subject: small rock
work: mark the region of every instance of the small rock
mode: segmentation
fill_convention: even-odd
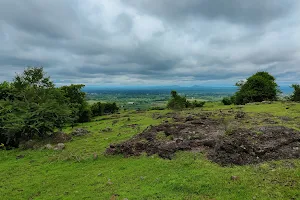
[[[112,185],[113,184],[110,179],[109,179],[107,183],[108,185]]]
[[[54,148],[54,150],[61,150],[65,149],[65,144],[63,143],[58,143]]]
[[[95,160],[99,157],[98,156],[95,152],[93,155],[93,159]]]
[[[83,136],[89,134],[89,131],[85,129],[81,128],[78,128],[74,130],[71,134],[73,136]]]
[[[108,127],[104,129],[103,128],[102,132],[111,132],[112,130],[112,128]]]
[[[191,121],[195,119],[194,118],[192,115],[188,115],[190,116],[187,116],[185,120],[187,121]]]
[[[113,194],[110,199],[111,200],[117,200],[117,199],[119,195],[117,194]]]
[[[53,149],[53,146],[51,144],[47,144],[46,143],[45,148],[49,150]]]
[[[239,176],[231,176],[231,180],[236,181],[240,179]]]

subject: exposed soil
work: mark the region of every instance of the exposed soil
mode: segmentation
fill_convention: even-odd
[[[279,126],[266,126],[268,127],[263,127],[252,130],[246,129],[239,129],[235,130],[229,135],[225,135],[219,138],[217,143],[214,149],[208,154],[208,158],[217,163],[224,165],[232,164],[241,165],[251,164],[258,163],[265,161],[287,159],[300,158],[300,132],[285,127]]]
[[[156,126],[151,126],[139,134],[129,140],[119,144],[111,144],[106,151],[107,154],[122,154],[126,157],[131,156],[137,156],[145,153],[148,155],[158,154],[162,158],[172,159],[176,151],[184,150],[193,151],[204,151],[209,159],[222,165],[231,165],[229,164],[242,165],[258,163],[265,161],[295,158],[300,158],[300,132],[285,127],[277,126],[267,126],[255,129],[243,129],[239,128],[231,130],[230,133],[225,131],[226,126],[219,120],[214,120],[207,117],[203,117],[199,118],[194,116],[188,116],[185,120],[172,124],[166,123]]]

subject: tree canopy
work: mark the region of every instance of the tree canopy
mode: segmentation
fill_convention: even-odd
[[[85,99],[85,94],[81,90],[84,85],[78,85],[64,86],[60,88],[56,88],[52,81],[45,74],[42,67],[29,67],[21,74],[17,74],[12,82],[4,82],[0,84],[0,143],[3,143],[4,145],[17,146],[20,140],[26,140],[39,137],[45,137],[53,133],[56,129],[60,129],[66,124],[81,121],[87,121],[91,119],[86,116],[85,112],[91,113],[89,108]]]
[[[236,105],[237,104],[245,104],[250,102],[254,102],[271,101],[276,100],[280,91],[274,77],[267,72],[257,72],[248,78],[245,82],[241,81],[236,84],[239,88],[232,99],[234,99]]]

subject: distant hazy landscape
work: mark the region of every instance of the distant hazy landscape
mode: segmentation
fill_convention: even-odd
[[[187,99],[194,100],[209,101],[213,102],[220,101],[224,97],[230,96],[234,94],[237,90],[237,86],[200,86],[197,85],[193,86],[147,86],[136,86],[110,87],[90,86],[86,86],[83,90],[87,93],[87,97],[90,103],[94,103],[100,101],[106,102],[109,101],[114,101],[118,103],[122,108],[129,109],[142,109],[140,110],[148,109],[152,107],[156,107],[165,106],[170,97],[170,90],[177,90],[179,94],[187,97]],[[286,96],[291,94],[294,90],[289,86],[284,85],[279,88],[282,92],[281,97]]]

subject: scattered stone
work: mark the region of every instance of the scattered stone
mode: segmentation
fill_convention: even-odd
[[[113,184],[111,180],[112,179],[108,179],[107,185],[108,183],[108,185],[112,185]]]
[[[110,199],[111,200],[117,200],[118,196],[121,196],[117,194],[113,194]]]
[[[188,122],[186,121],[190,121],[194,120],[194,116],[190,115],[186,117],[185,121]]]
[[[86,129],[82,128],[78,128],[74,130],[71,134],[73,136],[84,136],[89,134],[90,132]]]
[[[212,142],[213,138],[223,134],[225,131],[225,127],[218,121],[206,118],[202,120],[202,124],[205,124],[205,126],[199,125],[198,123],[194,124],[190,122],[183,123],[177,124],[170,124],[164,123],[158,126],[148,126],[141,134],[134,136],[131,140],[124,142],[120,144],[112,144],[106,151],[107,154],[122,154],[126,157],[131,156],[136,156],[140,155],[144,152],[149,155],[158,154],[161,158],[172,159],[175,152],[182,150],[191,150],[194,148],[198,148],[199,144],[205,148],[206,145],[213,146],[216,142]],[[161,137],[159,137],[162,132],[168,138],[161,141]],[[206,137],[207,141],[204,140]]]
[[[33,140],[29,140],[27,141],[21,141],[19,145],[19,148],[24,150],[33,149],[37,149],[39,145],[39,143],[37,141]]]
[[[95,152],[93,155],[93,159],[95,160],[98,159],[98,156]]]
[[[240,119],[245,117],[246,113],[242,111],[238,111],[236,115],[235,114],[235,119]]]
[[[104,129],[103,128],[102,132],[112,132],[112,128],[108,127]]]
[[[209,151],[209,159],[213,160],[213,161],[222,165],[228,165],[232,164],[239,165],[255,164],[260,163],[265,161],[287,159],[293,159],[300,158],[300,153],[298,150],[291,148],[300,145],[300,132],[293,129],[288,128],[280,126],[265,126],[254,130],[244,129],[239,129],[233,130],[230,135],[220,137],[213,151]],[[261,132],[261,134],[257,134],[257,131]]]
[[[65,144],[63,143],[58,143],[54,148],[54,150],[61,150],[65,149]]]
[[[283,121],[291,121],[292,119],[290,117],[284,116],[280,116],[279,119]]]
[[[49,150],[53,149],[53,146],[51,144],[47,144],[46,143],[45,148]]]
[[[51,136],[52,143],[64,143],[70,141],[72,138],[70,134],[67,134],[63,132],[54,132]]]
[[[208,118],[195,119],[191,121],[183,122],[178,122],[174,124],[164,123],[157,126],[148,126],[143,132],[120,144],[111,144],[106,150],[106,154],[121,154],[126,157],[133,156],[138,156],[145,153],[149,156],[156,154],[165,159],[172,159],[174,155],[177,151],[206,151],[206,154],[209,159],[221,165],[240,165],[255,164],[272,160],[291,159],[300,158],[300,132],[293,129],[280,126],[265,126],[258,128],[248,129],[237,126],[230,129],[230,134],[226,134],[226,126],[222,120],[215,120]],[[168,139],[162,140],[157,136],[163,132]]]
[[[231,176],[231,180],[236,181],[240,179],[239,176]]]

